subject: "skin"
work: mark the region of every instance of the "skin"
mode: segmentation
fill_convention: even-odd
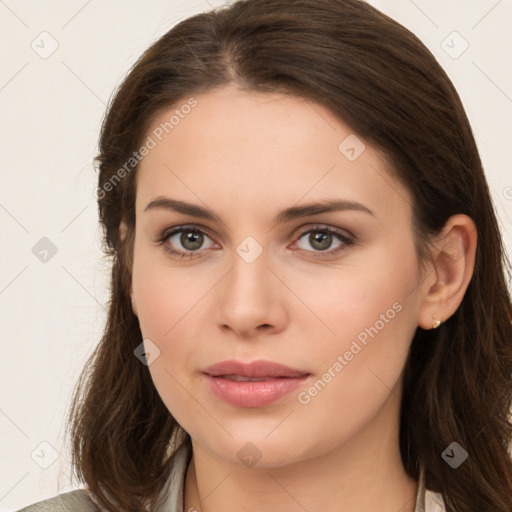
[[[369,144],[355,161],[349,161],[337,148],[353,130],[320,105],[284,95],[243,92],[231,86],[194,96],[199,104],[142,160],[137,175],[136,224],[131,298],[143,335],[159,348],[160,354],[149,367],[152,379],[168,410],[192,437],[193,457],[186,476],[184,508],[212,512],[277,510],[288,511],[414,512],[418,484],[404,473],[398,442],[402,373],[416,327],[431,329],[435,319],[446,320],[459,307],[473,271],[477,235],[472,220],[462,214],[452,217],[432,247],[432,261],[422,270],[415,250],[412,223],[412,199],[407,189],[391,178],[378,151]],[[208,366],[227,359],[276,361],[312,374],[300,389],[263,408],[240,408],[221,401],[211,391],[201,372]],[[371,327],[396,303],[402,307],[354,357],[305,405],[297,397],[320,379],[366,327]],[[272,218],[282,209],[330,198],[340,198],[364,204],[374,215],[354,210],[324,213],[275,224]],[[193,259],[172,256],[154,243],[168,228],[192,224],[205,232]],[[162,209],[143,210],[158,195],[209,207],[222,218],[220,223]],[[332,226],[352,235],[356,242],[333,254],[343,244],[334,234],[325,251],[305,232]],[[263,252],[250,264],[236,252],[248,235],[258,243]],[[236,454],[248,443],[253,443],[261,457],[253,467],[245,466]],[[163,243],[183,252],[194,252],[194,244],[180,243],[180,232]],[[157,115],[148,133],[168,118],[176,106]]]

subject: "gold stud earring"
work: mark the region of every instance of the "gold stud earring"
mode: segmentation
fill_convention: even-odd
[[[441,325],[441,321],[437,319],[436,319],[432,327],[432,329],[436,329],[437,328]],[[435,314],[434,317],[432,318],[435,318]]]

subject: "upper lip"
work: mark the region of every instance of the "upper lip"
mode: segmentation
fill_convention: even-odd
[[[227,360],[215,364],[205,369],[203,372],[211,376],[217,376],[236,375],[255,378],[270,377],[274,378],[283,377],[302,377],[310,374],[301,370],[270,361],[260,360],[249,363],[245,363],[235,360]]]

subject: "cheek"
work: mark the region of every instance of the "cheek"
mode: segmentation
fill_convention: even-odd
[[[341,266],[337,269],[320,269],[309,272],[306,279],[289,277],[295,293],[302,298],[309,308],[329,329],[324,329],[326,340],[331,339],[338,350],[348,347],[351,340],[358,338],[363,341],[370,336],[368,330],[375,334],[375,327],[381,335],[386,331],[398,331],[390,338],[399,339],[398,333],[404,326],[409,333],[410,324],[414,324],[414,312],[416,304],[419,274],[413,246],[403,247],[398,255],[388,247],[376,248],[355,263]],[[316,317],[311,313],[310,317],[313,321]]]
[[[401,375],[406,361],[411,340],[416,329],[414,294],[409,293],[415,282],[415,267],[411,264],[410,269],[402,262],[401,266],[381,260],[381,265],[366,272],[353,272],[351,276],[331,287],[323,294],[318,294],[318,300],[312,308],[322,312],[321,316],[325,323],[335,332],[335,337],[328,334],[312,348],[308,347],[311,362],[314,366],[315,379],[297,397],[296,421],[304,426],[305,431],[316,429],[322,426],[323,436],[320,449],[328,451],[330,444],[354,437],[378,415],[388,400],[392,410],[398,410],[401,391],[399,387]]]
[[[135,254],[132,284],[137,307],[139,324],[143,338],[151,340],[159,349],[159,357],[150,365],[149,369],[157,389],[168,407],[174,409],[173,403],[187,398],[183,385],[187,388],[191,373],[197,369],[197,355],[204,352],[205,346],[198,346],[200,334],[204,327],[205,315],[200,313],[204,308],[208,293],[219,279],[209,270],[171,267],[161,255],[146,254],[142,251]]]
[[[196,417],[202,412],[194,409],[195,403],[190,394],[190,374],[192,355],[200,348],[194,348],[193,330],[189,325],[196,319],[194,305],[198,308],[202,290],[204,296],[204,289],[196,282],[195,287],[176,269],[171,270],[160,263],[142,264],[143,259],[134,264],[133,281],[133,289],[137,304],[139,325],[144,339],[148,339],[158,347],[159,355],[148,368],[155,387],[166,407],[186,430],[193,427],[189,424],[190,418]]]
[[[405,363],[412,338],[417,326],[417,295],[414,291],[418,284],[419,274],[413,246],[402,246],[399,258],[390,248],[373,253],[368,263],[344,268],[336,279],[325,280],[325,285],[316,292],[310,290],[307,295],[309,305],[329,328],[321,337],[324,341],[318,345],[311,357],[315,364],[315,370],[321,381],[317,387],[323,389],[323,382],[331,390],[322,392],[322,398],[316,401],[343,402],[348,409],[371,400],[382,400],[396,384]],[[311,315],[311,322],[319,322]]]
[[[173,268],[165,259],[164,255],[155,251],[147,251],[141,250],[138,254],[136,249],[134,261],[132,285],[142,334],[145,338],[165,340],[171,338],[177,330],[184,330],[194,316],[194,309],[209,289],[208,282],[212,281],[211,276],[201,277],[197,272],[185,268],[181,269],[175,264]]]

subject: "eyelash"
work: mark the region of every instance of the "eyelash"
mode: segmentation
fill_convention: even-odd
[[[299,240],[305,235],[313,232],[328,233],[334,235],[344,244],[334,250],[318,251],[305,251],[311,253],[313,258],[327,258],[323,255],[328,253],[328,257],[332,257],[345,250],[356,243],[354,239],[347,236],[339,229],[323,225],[317,225],[301,233],[296,236],[295,241]],[[164,245],[170,237],[178,233],[186,232],[199,233],[205,235],[209,238],[208,234],[198,227],[190,225],[179,226],[170,230],[165,230],[159,238],[155,242],[158,247],[163,246],[163,249],[173,257],[190,258],[201,257],[200,251],[189,251],[187,252],[174,250],[168,245]]]

